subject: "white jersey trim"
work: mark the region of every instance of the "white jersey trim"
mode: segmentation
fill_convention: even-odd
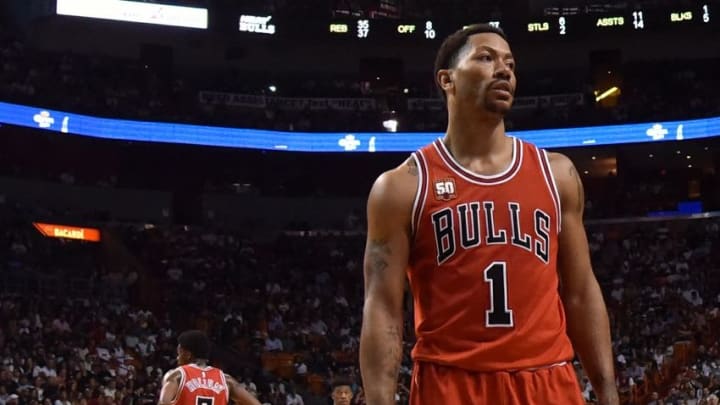
[[[567,365],[568,363],[567,361],[563,361],[561,362],[554,363],[547,365],[543,366],[526,368],[518,369],[512,369],[507,371],[509,372],[513,372],[532,371],[536,371],[540,370],[553,368],[557,367],[561,367]]]
[[[175,397],[171,402],[171,404],[176,404],[180,398],[186,381],[186,374],[182,366],[176,368],[180,371],[181,375],[181,380],[179,384],[177,393],[176,393]]]
[[[540,161],[543,177],[554,204],[557,219],[556,222],[558,235],[561,231],[562,227],[562,212],[561,201],[559,197],[557,185],[549,162],[549,158],[546,151],[536,147],[537,154]]]
[[[418,176],[417,189],[412,209],[411,226],[412,238],[416,235],[420,220],[423,212],[428,191],[429,184],[427,162],[421,150],[419,150],[411,155],[415,161],[418,171]]]
[[[225,374],[222,370],[218,369],[219,373],[220,373],[223,384],[225,388],[226,395],[226,399],[229,403],[230,399],[230,395],[229,388],[225,375]]]
[[[523,150],[522,141],[515,137],[511,137],[513,140],[513,145],[512,158],[508,166],[500,173],[492,175],[483,175],[472,172],[463,167],[452,155],[441,140],[433,142],[433,146],[436,150],[440,158],[449,170],[453,172],[463,179],[469,182],[480,185],[496,185],[505,183],[513,179],[520,170],[523,163]]]

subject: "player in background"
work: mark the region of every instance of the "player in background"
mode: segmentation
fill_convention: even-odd
[[[404,282],[407,276],[413,296],[416,342],[412,352],[414,362],[410,404],[479,405],[584,405],[571,359],[576,352],[602,405],[618,405],[608,318],[603,296],[592,270],[583,219],[584,195],[582,183],[572,162],[563,155],[545,151],[505,133],[504,116],[511,108],[516,88],[515,61],[504,33],[500,29],[479,23],[448,36],[439,49],[435,65],[436,82],[448,105],[447,135],[417,151],[401,166],[382,174],[373,185],[367,204],[368,229],[364,263],[365,297],[360,349],[360,363],[367,405],[394,405],[402,348]]]
[[[178,367],[167,372],[164,377],[158,405],[227,405],[230,399],[238,405],[260,405],[259,401],[244,389],[236,380],[219,369],[208,365],[210,350],[210,341],[203,332],[196,330],[190,330],[182,333],[178,338],[177,355]]]

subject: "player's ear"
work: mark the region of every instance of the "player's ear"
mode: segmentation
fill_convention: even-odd
[[[440,69],[437,73],[436,78],[437,82],[441,88],[445,91],[451,90],[454,85],[453,83],[452,72],[450,69]]]

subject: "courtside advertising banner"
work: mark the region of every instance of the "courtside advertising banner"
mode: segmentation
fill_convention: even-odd
[[[99,242],[101,239],[99,230],[95,228],[78,227],[63,225],[34,222],[33,225],[40,233],[46,237],[68,239],[80,240],[92,242]]]

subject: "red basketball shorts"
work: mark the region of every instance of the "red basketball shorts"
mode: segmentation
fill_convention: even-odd
[[[565,363],[537,369],[506,372],[473,372],[457,368],[422,362],[416,362],[414,366],[411,387],[410,405],[584,405],[575,371],[571,363]]]

